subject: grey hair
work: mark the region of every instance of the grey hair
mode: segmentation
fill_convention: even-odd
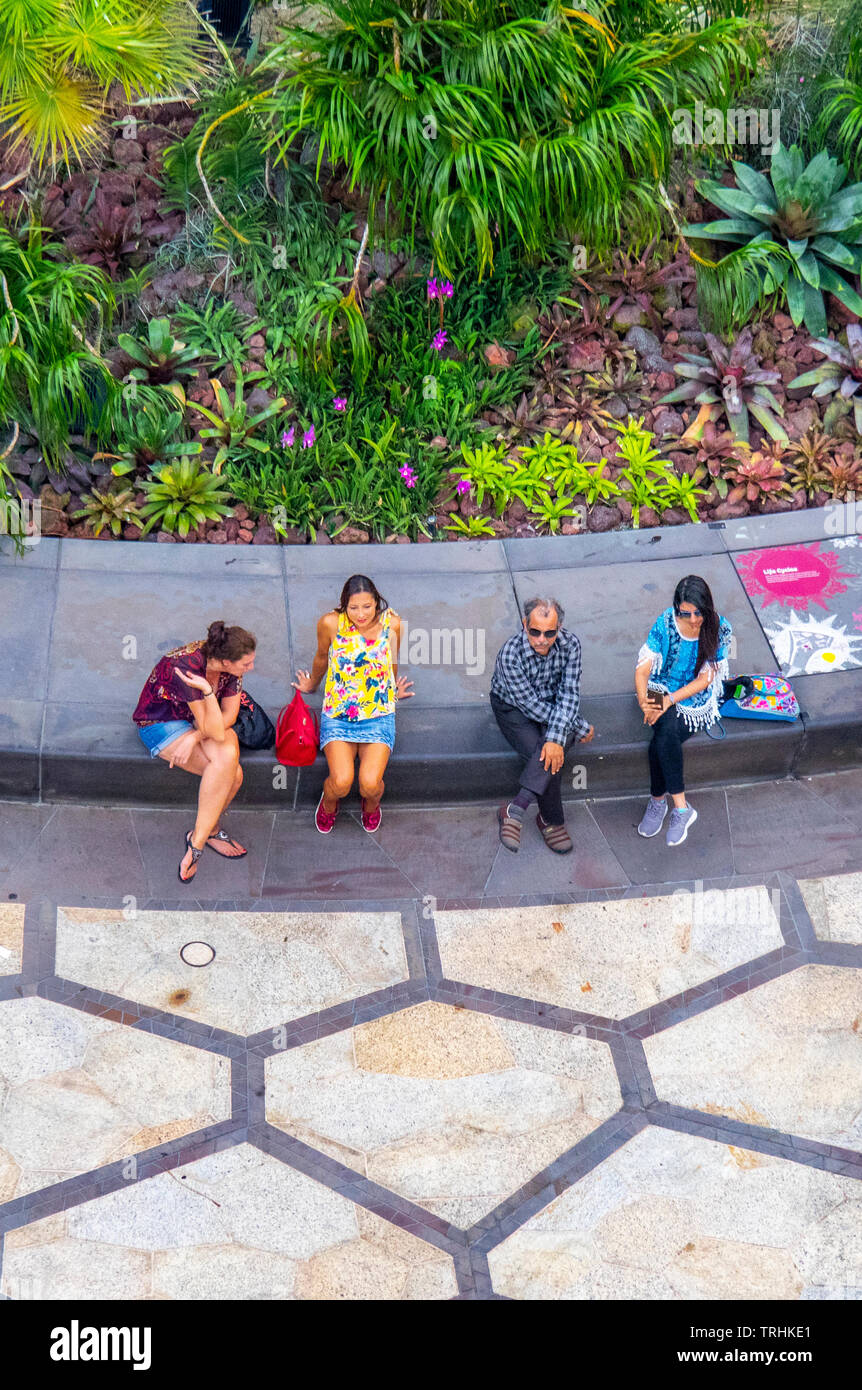
[[[553,598],[537,596],[532,598],[525,602],[523,611],[525,619],[529,620],[534,610],[549,611],[553,609],[556,613],[559,625],[562,626],[564,615],[564,609],[557,599]]]

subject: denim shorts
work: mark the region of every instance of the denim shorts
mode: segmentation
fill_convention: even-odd
[[[333,717],[321,712],[320,723],[320,747],[324,748],[328,742],[339,741],[368,744],[378,743],[387,745],[390,750],[394,749],[395,739],[395,713],[391,712],[380,716],[359,720]]]
[[[195,724],[187,721],[175,720],[138,727],[139,736],[150,751],[151,757],[156,757],[171,743],[181,735],[195,729]]]

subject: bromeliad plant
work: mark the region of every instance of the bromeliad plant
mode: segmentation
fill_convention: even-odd
[[[831,461],[834,443],[825,433],[813,428],[804,434],[800,440],[788,447],[783,456],[788,472],[788,477],[792,491],[803,489],[810,500],[818,490],[827,487],[828,477],[827,468]]]
[[[815,340],[809,346],[829,359],[826,363],[799,376],[789,383],[790,388],[813,386],[813,397],[822,397],[838,392],[842,402],[853,402],[856,431],[862,435],[862,393],[862,361],[862,326],[850,323],[847,327],[847,347],[832,339],[826,338]]]
[[[795,326],[804,322],[810,333],[823,336],[828,332],[824,291],[832,292],[854,314],[862,314],[862,297],[843,275],[858,276],[862,268],[862,183],[846,185],[847,170],[823,150],[806,165],[802,151],[796,145],[787,150],[778,142],[773,149],[769,176],[739,161],[732,161],[738,186],[729,188],[708,179],[698,185],[700,192],[730,217],[682,229],[686,237],[764,248],[781,248],[781,253],[769,254],[759,269],[766,295],[781,289]]]
[[[146,502],[141,511],[146,520],[143,530],[144,535],[157,526],[170,533],[176,531],[185,539],[190,529],[207,520],[217,520],[230,514],[232,507],[231,495],[222,488],[220,480],[196,460],[185,457],[174,463],[166,464],[154,470],[154,477],[143,481],[141,487],[146,496]]]
[[[728,502],[735,503],[745,500],[753,504],[762,504],[765,500],[785,495],[791,490],[782,462],[769,450],[748,452],[743,450],[744,456],[724,471],[732,486],[728,494]]]
[[[211,425],[200,430],[201,439],[213,439],[219,441],[213,465],[214,474],[219,474],[226,460],[248,449],[264,455],[270,451],[270,442],[252,437],[255,431],[285,407],[285,397],[279,397],[263,410],[250,417],[244,397],[244,383],[256,378],[254,372],[244,379],[240,371],[235,384],[233,402],[222,384],[216,379],[209,381],[216,398],[217,412],[196,403],[195,410],[210,421]]]
[[[115,536],[119,536],[124,526],[128,524],[138,524],[141,520],[141,514],[134,501],[134,493],[130,488],[122,489],[111,487],[106,490],[92,489],[91,493],[82,498],[82,508],[73,514],[75,519],[86,519],[97,538],[107,525]]]
[[[640,522],[640,511],[647,506],[660,514],[672,504],[666,497],[666,488],[672,484],[674,477],[667,463],[653,446],[653,433],[645,428],[643,418],[636,420],[630,418],[624,425],[608,420],[608,427],[616,430],[621,435],[617,445],[619,454],[627,463],[620,473],[620,494],[632,507],[632,526],[638,529]]]
[[[751,349],[753,333],[751,328],[746,328],[730,349],[712,334],[705,334],[709,357],[691,353],[683,354],[685,361],[674,365],[677,375],[687,378],[686,383],[661,398],[660,404],[690,400],[701,407],[698,417],[686,433],[688,440],[696,439],[709,421],[716,422],[724,411],[735,440],[747,443],[749,438],[749,412],[773,439],[786,441],[788,436],[775,417],[783,415],[783,409],[768,386],[781,381],[780,372],[761,369],[757,355]]]
[[[125,332],[118,335],[119,346],[136,364],[128,374],[131,381],[146,383],[152,386],[162,386],[177,398],[181,405],[185,405],[185,394],[182,381],[196,376],[199,363],[197,350],[174,338],[168,318],[149,320],[146,340],[140,340]]]

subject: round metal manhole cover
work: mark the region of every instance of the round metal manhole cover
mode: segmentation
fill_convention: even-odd
[[[180,950],[179,954],[184,963],[197,968],[207,966],[214,960],[216,953],[215,948],[203,941],[192,941],[185,944]]]

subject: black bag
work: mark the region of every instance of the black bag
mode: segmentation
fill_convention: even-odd
[[[234,727],[240,746],[250,749],[264,749],[273,747],[275,742],[275,728],[264,710],[243,690],[240,695],[240,710]]]

